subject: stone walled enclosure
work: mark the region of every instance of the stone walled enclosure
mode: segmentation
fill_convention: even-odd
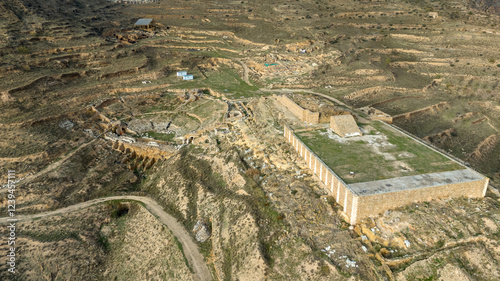
[[[302,121],[312,124],[316,124],[320,123],[320,116],[319,112],[311,112],[310,110],[304,109],[298,105],[293,101],[285,95],[277,95],[277,100],[280,102],[287,108]]]
[[[289,126],[284,125],[284,136],[294,149],[305,161],[312,173],[318,177],[328,192],[342,208],[344,214],[350,224],[356,224],[362,219],[380,214],[387,210],[402,206],[410,203],[457,197],[473,197],[480,198],[485,196],[489,179],[472,170],[465,168],[456,172],[440,173],[403,177],[393,179],[369,182],[348,185],[309,148],[297,137]],[[453,180],[446,178],[446,181],[433,181],[436,185],[428,185],[429,180],[425,181],[419,178],[442,179],[449,176],[453,173]],[[376,187],[382,185],[391,186],[388,182],[394,183],[403,182],[398,187],[382,189]],[[405,185],[405,182],[412,182],[417,182],[417,186]],[[418,186],[419,181],[423,186]]]

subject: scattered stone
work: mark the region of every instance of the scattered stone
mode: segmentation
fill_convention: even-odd
[[[404,240],[404,243],[407,248],[409,248],[411,244],[408,240]]]
[[[195,234],[195,239],[199,242],[203,242],[207,241],[210,237],[211,235],[209,227],[204,223],[202,221],[198,220],[193,229],[193,231]]]
[[[65,120],[59,123],[59,127],[67,130],[71,130],[74,126],[74,122],[73,124],[72,122],[68,120]]]

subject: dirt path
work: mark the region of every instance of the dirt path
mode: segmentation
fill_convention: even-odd
[[[243,79],[248,85],[253,86],[251,82],[249,80],[249,69],[247,65],[242,61],[239,59],[233,59],[236,61],[241,64],[244,70],[244,74]]]
[[[150,198],[138,196],[113,196],[92,200],[56,210],[37,214],[27,215],[19,215],[15,217],[17,221],[24,221],[64,214],[83,209],[88,208],[94,205],[109,201],[118,200],[127,200],[140,202],[144,204],[146,209],[171,230],[173,235],[177,238],[182,245],[184,254],[194,272],[194,279],[199,281],[212,280],[210,272],[205,262],[203,257],[198,250],[197,246],[189,234],[176,219],[164,211],[162,207],[157,202]],[[2,217],[0,220],[0,224],[5,224],[11,222],[9,217]]]
[[[70,152],[61,159],[58,161],[52,163],[37,173],[35,174],[30,175],[25,178],[20,180],[20,182],[24,184],[28,183],[36,178],[45,174],[61,166],[65,161],[71,157],[77,152],[84,148],[93,143],[96,139],[94,139],[90,141],[81,145],[72,151]],[[6,192],[8,190],[5,188],[0,190],[0,193]]]

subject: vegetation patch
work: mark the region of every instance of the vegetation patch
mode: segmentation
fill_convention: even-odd
[[[324,130],[300,132],[295,134],[311,149],[336,173],[347,183],[355,183],[428,173],[449,171],[464,168],[451,160],[406,136],[378,122],[374,122],[370,125],[375,129],[359,137],[341,139]]]

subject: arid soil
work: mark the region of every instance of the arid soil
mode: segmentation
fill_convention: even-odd
[[[0,182],[7,184],[7,170],[16,170],[16,212],[18,216],[37,214],[73,206],[86,207],[60,215],[19,222],[16,234],[18,243],[17,280],[195,280],[199,277],[217,280],[498,280],[500,214],[497,187],[500,180],[500,95],[499,18],[492,3],[461,1],[291,1],[282,3],[265,1],[162,1],[143,4],[128,4],[105,1],[20,0],[0,2]],[[327,115],[350,111],[360,123],[370,116],[356,109],[371,106],[392,116],[395,125],[419,137],[491,178],[491,183],[485,199],[464,198],[416,203],[383,213],[354,226],[347,224],[335,202],[282,137],[284,122],[299,122],[271,96],[287,91],[303,106]],[[155,213],[145,204],[116,201],[91,206],[87,202],[113,196],[142,196],[158,202]],[[191,237],[176,231],[162,220],[163,211],[174,217]],[[151,31],[133,28],[138,18],[153,18],[157,27]],[[198,253],[208,271],[193,267],[189,257]],[[0,280],[12,279],[4,259],[0,259]],[[1,190],[0,209],[7,209],[7,185]],[[185,70],[195,78],[186,82],[175,73]],[[202,225],[204,240],[192,230]],[[0,246],[3,252],[8,251],[5,238]],[[193,240],[198,250],[184,246]],[[6,237],[7,229],[1,226],[2,237]]]

